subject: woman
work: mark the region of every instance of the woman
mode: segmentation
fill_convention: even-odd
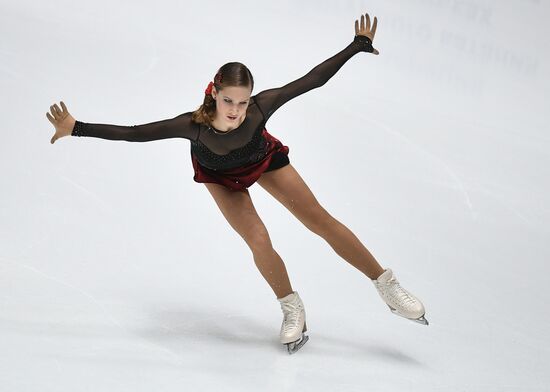
[[[257,182],[299,219],[308,229],[325,239],[339,255],[371,279],[383,300],[395,314],[427,325],[424,308],[420,300],[401,287],[391,269],[383,269],[365,247],[349,229],[329,214],[319,203],[288,159],[289,148],[266,130],[265,125],[270,116],[286,102],[312,89],[322,86],[354,55],[360,52],[379,53],[372,45],[377,25],[375,16],[371,30],[369,14],[361,15],[361,23],[355,20],[355,38],[346,48],[317,66],[304,76],[282,87],[265,90],[251,97],[254,84],[253,77],[246,66],[237,62],[228,63],[221,67],[207,87],[203,104],[196,111],[183,113],[173,118],[146,124],[130,126],[86,123],[74,120],[61,100],[61,109],[54,103],[46,115],[56,130],[51,143],[64,136],[89,136],[112,140],[140,142],[179,137],[189,139],[195,181],[205,185],[228,222],[242,237],[250,248],[256,265],[274,292],[279,301],[284,315],[280,333],[280,342],[286,344],[289,353],[294,353],[308,340],[304,306],[297,292],[292,289],[284,263],[272,246],[267,230],[255,209],[247,188]]]

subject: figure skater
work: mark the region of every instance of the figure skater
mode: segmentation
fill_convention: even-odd
[[[370,19],[367,13],[355,22],[354,40],[341,51],[315,67],[304,76],[281,87],[265,90],[252,96],[254,81],[250,70],[241,62],[229,62],[221,67],[207,86],[203,103],[197,110],[183,113],[172,118],[140,125],[126,126],[80,122],[72,117],[63,101],[60,108],[55,103],[45,115],[55,128],[51,143],[64,136],[84,136],[133,142],[144,142],[170,138],[184,138],[190,140],[190,156],[194,171],[194,181],[205,185],[227,221],[251,249],[256,266],[274,292],[283,312],[283,320],[280,331],[280,340],[292,355],[308,341],[305,309],[298,292],[293,290],[283,261],[272,245],[267,229],[257,213],[247,189],[256,182],[284,206],[311,231],[326,240],[336,253],[368,277],[393,313],[426,325],[425,310],[420,300],[401,286],[391,268],[383,269],[369,251],[349,229],[326,211],[320,204],[288,158],[289,148],[265,129],[266,123],[276,110],[292,99],[313,89],[323,86],[351,57],[360,52],[380,54],[372,45],[377,25],[376,16],[371,27]]]

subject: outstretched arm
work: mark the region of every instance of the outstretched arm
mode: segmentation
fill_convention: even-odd
[[[55,104],[50,107],[51,114],[46,112],[47,119],[55,126],[56,131],[50,142],[53,144],[59,137],[70,136],[85,136],[101,138],[111,140],[121,140],[135,142],[144,142],[169,138],[183,138],[194,140],[198,137],[198,126],[191,121],[192,112],[187,112],[179,115],[173,118],[139,125],[126,126],[107,124],[88,123],[75,120],[69,112],[63,101],[60,101],[62,109]]]
[[[107,124],[89,123],[81,122],[77,120],[74,127],[71,132],[71,136],[88,136],[101,138],[111,140],[121,140],[133,142],[144,142],[170,138],[184,138],[194,140],[198,137],[198,126],[191,121],[192,112],[187,112],[172,118],[139,125],[126,126]]]
[[[375,16],[371,30],[370,25],[370,19],[368,14],[366,14],[366,26],[363,14],[361,17],[361,27],[356,19],[355,30],[356,34],[353,41],[345,48],[338,53],[315,67],[304,76],[282,87],[262,91],[256,95],[255,99],[258,106],[264,114],[265,121],[280,107],[285,103],[294,98],[308,91],[322,86],[353,56],[357,53],[363,51],[378,54],[378,50],[374,49],[372,45],[377,25],[377,19]]]

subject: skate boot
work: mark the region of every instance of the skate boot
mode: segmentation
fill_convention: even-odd
[[[289,354],[293,354],[297,351],[308,341],[309,337],[302,332],[307,331],[307,328],[305,318],[305,311],[304,306],[297,292],[293,291],[294,292],[282,298],[278,298],[283,312],[284,316],[280,332],[280,342],[286,345]]]
[[[424,318],[425,312],[424,307],[420,300],[402,287],[401,286],[390,268],[389,268],[376,279],[372,281],[381,297],[393,313],[419,323],[426,325],[428,325],[428,321]]]

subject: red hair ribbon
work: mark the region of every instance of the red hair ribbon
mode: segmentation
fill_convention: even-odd
[[[212,86],[215,84],[212,82],[211,81],[208,85],[208,86],[205,90],[205,94],[208,95],[210,95],[212,90]]]
[[[215,84],[212,82],[210,82],[205,90],[205,94],[207,95],[211,95],[212,87]],[[219,83],[223,82],[222,81],[222,76],[220,72],[218,72],[213,79]]]

